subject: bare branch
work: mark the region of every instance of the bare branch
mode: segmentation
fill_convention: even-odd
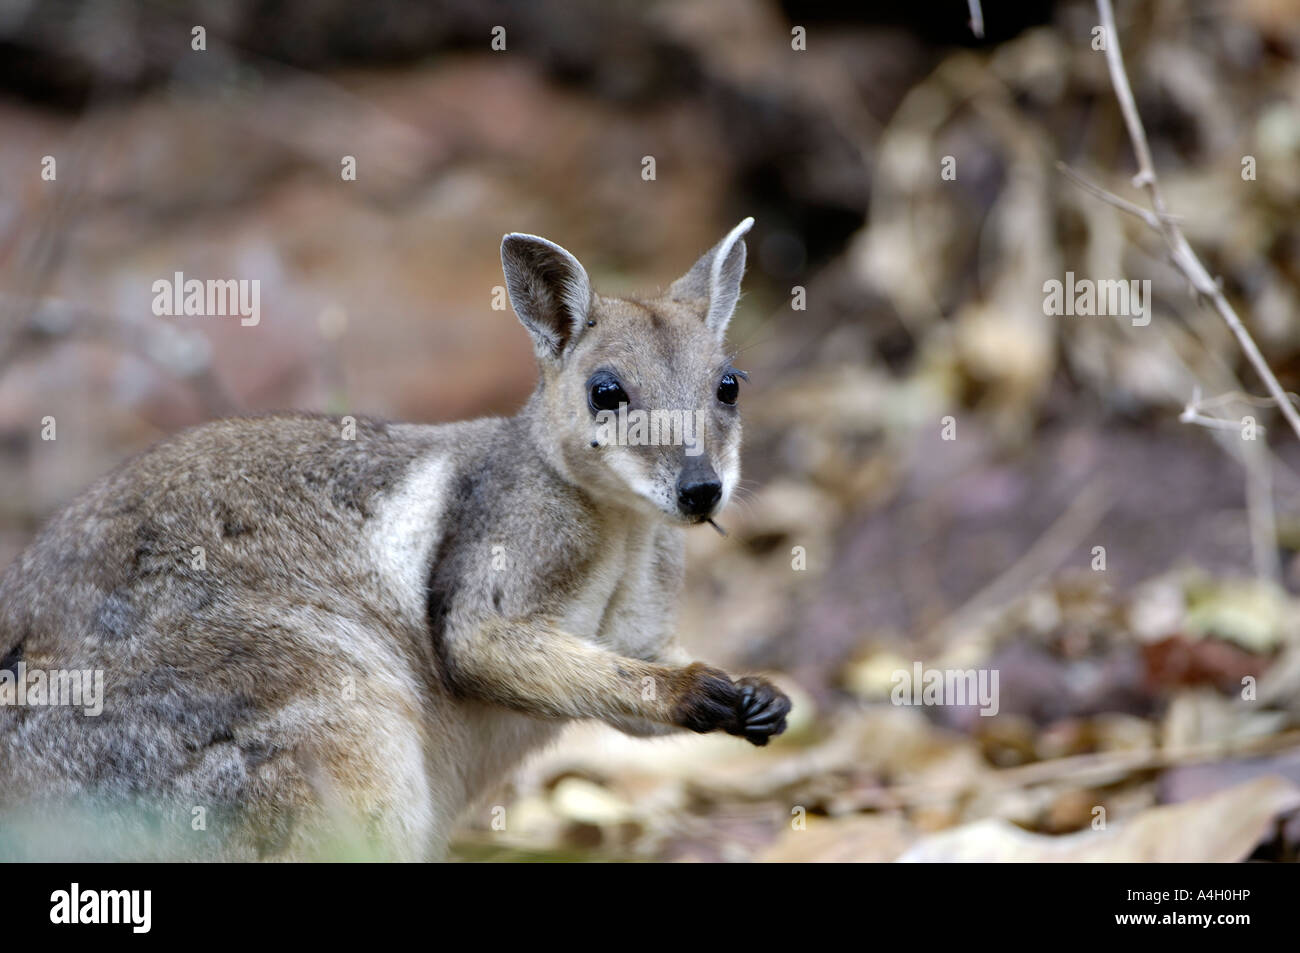
[[[1097,0],[1105,42],[1105,52],[1110,77],[1134,148],[1138,169],[1133,185],[1147,190],[1154,211],[1155,221],[1147,223],[1165,238],[1175,264],[1190,282],[1194,291],[1209,300],[1233,333],[1246,355],[1296,436],[1300,439],[1300,414],[1269,367],[1258,347],[1224,294],[1218,282],[1213,279],[1187,241],[1178,223],[1169,216],[1154,167],[1149,145],[1124,66],[1111,0]]]
[[[1160,220],[1155,213],[1097,185],[1063,162],[1059,161],[1055,164],[1058,169],[1080,187],[1097,198],[1127,213],[1139,218],[1152,228],[1160,231]]]

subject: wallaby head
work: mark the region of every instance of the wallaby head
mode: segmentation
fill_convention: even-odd
[[[691,524],[709,519],[726,505],[738,482],[741,430],[738,403],[739,382],[746,374],[733,367],[725,346],[725,333],[738,299],[747,255],[743,237],[754,221],[747,217],[662,294],[653,298],[610,298],[595,293],[583,265],[565,249],[536,235],[508,234],[502,242],[502,259],[509,295],[517,315],[532,336],[541,369],[540,384],[532,405],[537,441],[557,468],[599,502],[661,515],[673,522]]]

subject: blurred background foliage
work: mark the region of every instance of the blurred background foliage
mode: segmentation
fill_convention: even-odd
[[[1221,320],[1191,297],[1156,236],[1063,178],[1058,160],[1134,201],[1132,155],[1085,2],[988,3],[982,41],[971,34],[965,0],[905,5],[787,0],[518,0],[284,0],[0,0],[0,568],[8,564],[49,514],[114,464],[170,432],[221,415],[292,408],[437,421],[515,410],[535,383],[531,349],[512,313],[491,309],[504,231],[541,233],[576,253],[605,294],[666,285],[742,216],[755,215],[745,293],[730,337],[753,381],[746,391],[745,493],[723,520],[732,534],[693,533],[682,640],[715,663],[777,672],[800,703],[789,736],[761,751],[722,737],[640,742],[582,725],[490,802],[507,806],[504,832],[485,806],[460,845],[464,858],[863,859],[982,857],[1037,859],[1294,859],[1300,840],[1300,632],[1300,451],[1275,411],[1241,396],[1264,393]],[[1121,2],[1123,50],[1169,203],[1288,390],[1300,390],[1300,3],[1295,0]],[[915,662],[1000,672],[1000,714],[889,705],[892,673]],[[151,284],[179,270],[188,277],[260,279],[262,320],[154,317]],[[1152,322],[1043,315],[1043,283],[1078,276],[1152,280]],[[1226,420],[1252,414],[1267,428],[1260,443],[1178,421],[1198,387]],[[58,441],[39,440],[44,416],[58,419]],[[207,51],[191,50],[193,25],[205,26]],[[58,161],[54,183],[39,176],[44,155]],[[506,51],[489,48],[494,26],[506,27]],[[357,181],[339,176],[347,155],[356,156]],[[1244,677],[1258,678],[1258,696],[1242,700]],[[655,157],[656,179],[642,180],[642,157]]]

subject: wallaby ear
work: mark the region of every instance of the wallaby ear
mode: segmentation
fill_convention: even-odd
[[[587,320],[592,300],[592,290],[586,271],[573,255],[558,245],[538,236],[513,233],[504,236],[501,249],[502,264],[509,296],[515,312],[532,337],[539,357],[555,360],[562,355]]]
[[[746,259],[746,246],[742,238],[749,230],[755,221],[749,216],[731,230],[720,242],[702,256],[688,272],[669,287],[670,296],[679,300],[706,300],[708,304],[705,322],[721,339],[732,316],[739,297]]]

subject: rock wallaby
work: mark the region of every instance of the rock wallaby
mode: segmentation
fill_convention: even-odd
[[[0,580],[0,855],[157,856],[209,859],[326,858],[340,842],[395,859],[438,859],[466,808],[570,719],[597,719],[633,735],[725,731],[760,745],[784,730],[790,700],[765,679],[733,677],[684,656],[674,638],[674,612],[684,574],[684,533],[725,507],[739,480],[739,370],[731,366],[723,341],[745,271],[747,218],[659,297],[611,298],[596,294],[582,265],[563,248],[537,236],[508,234],[500,250],[510,301],[535,345],[541,380],[518,415],[433,426],[294,414],[222,420],[181,433],[118,468],[57,515]],[[66,673],[102,673],[102,710],[58,703],[56,683]]]

